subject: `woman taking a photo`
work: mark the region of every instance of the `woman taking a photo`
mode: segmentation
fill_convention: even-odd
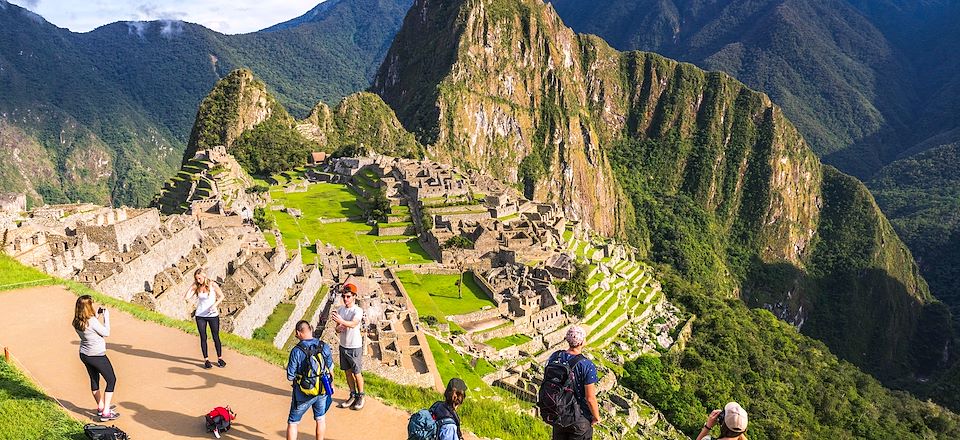
[[[119,414],[112,409],[111,403],[116,383],[116,376],[112,365],[106,354],[106,346],[104,338],[110,336],[110,323],[109,310],[100,307],[95,313],[91,295],[83,295],[77,299],[75,306],[75,314],[72,324],[80,338],[79,356],[89,375],[92,393],[98,405],[97,413],[101,422],[118,419]],[[104,392],[100,392],[99,385],[101,375],[107,384]],[[103,319],[102,324],[99,317]]]
[[[197,324],[201,349],[204,360],[204,369],[212,368],[212,364],[208,358],[208,349],[206,327],[210,327],[218,359],[217,364],[221,368],[227,366],[222,357],[222,349],[219,332],[220,323],[219,314],[219,306],[224,298],[224,294],[217,284],[209,279],[204,269],[200,268],[194,272],[194,282],[186,296],[187,301],[196,301],[195,319]]]

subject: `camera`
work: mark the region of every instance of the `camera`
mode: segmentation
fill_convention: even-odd
[[[720,412],[717,417],[716,420],[716,426],[723,426],[725,414],[725,410],[720,410]]]
[[[97,314],[103,314],[105,310],[103,307],[99,307],[97,311]]]

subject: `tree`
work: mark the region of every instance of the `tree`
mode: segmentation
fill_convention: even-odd
[[[452,251],[454,258],[454,263],[459,271],[458,292],[458,298],[462,300],[462,292],[463,276],[465,268],[466,259],[465,250],[473,247],[474,243],[467,238],[461,235],[457,235],[447,240],[443,246],[444,248]]]
[[[370,220],[386,222],[391,209],[390,200],[388,199],[384,188],[377,188],[370,197],[366,198],[365,202],[368,220]]]

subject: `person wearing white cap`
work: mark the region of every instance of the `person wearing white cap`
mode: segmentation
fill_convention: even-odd
[[[730,402],[721,410],[714,410],[709,414],[703,427],[696,440],[708,440],[712,439],[709,435],[712,428],[718,425],[720,426],[720,436],[715,440],[747,440],[745,433],[747,429],[748,418],[747,413],[737,402]]]
[[[573,392],[578,409],[573,424],[567,426],[553,425],[552,440],[589,440],[593,438],[593,426],[600,422],[599,407],[596,396],[596,384],[598,380],[597,368],[591,360],[583,356],[582,352],[586,339],[586,331],[581,327],[572,324],[566,334],[565,339],[569,346],[568,350],[559,350],[551,355],[547,363],[547,369],[552,364],[558,363],[567,365],[574,380]]]

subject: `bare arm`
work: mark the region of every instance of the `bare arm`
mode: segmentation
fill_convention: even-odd
[[[212,289],[215,293],[216,297],[216,301],[214,307],[219,307],[220,303],[225,299],[225,295],[219,285],[215,282],[211,282]]]
[[[184,297],[185,301],[191,301],[196,295],[196,291],[194,286],[192,285]]]
[[[598,402],[596,396],[596,384],[587,384],[585,387],[585,397],[589,408],[592,415],[592,424],[599,423],[600,419]]]
[[[709,435],[711,429],[716,423],[717,418],[721,411],[719,410],[713,410],[708,416],[705,423],[700,432],[696,440],[701,440],[705,437]]]

